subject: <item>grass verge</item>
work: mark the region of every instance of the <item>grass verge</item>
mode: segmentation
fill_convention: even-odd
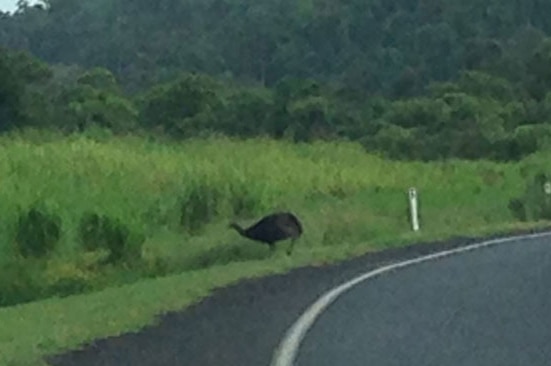
[[[73,296],[62,299],[55,298],[7,308],[0,309],[0,364],[8,366],[47,365],[42,357],[73,349],[93,340],[135,331],[145,326],[155,324],[158,315],[166,312],[180,310],[201,300],[217,288],[230,285],[244,278],[254,278],[274,274],[284,273],[294,268],[312,264],[327,265],[377,249],[365,248],[339,252],[319,251],[313,254],[302,252],[300,256],[290,259],[281,255],[271,261],[254,261],[243,263],[235,263],[154,279],[149,279],[125,286],[109,288],[95,293]],[[526,229],[548,228],[549,223],[534,223],[530,224],[513,224],[471,229],[460,233],[464,235],[475,236],[509,232]],[[416,239],[409,235],[391,242],[392,246],[403,246],[418,240],[442,240],[454,235],[454,233],[436,235],[417,235]],[[384,243],[379,243],[378,248],[385,247]]]
[[[535,225],[532,204],[521,206],[529,223],[519,223],[510,207],[511,199],[525,195],[533,176],[549,168],[545,156],[535,156],[515,164],[451,161],[445,163],[391,162],[367,155],[356,144],[340,143],[290,144],[265,140],[236,141],[220,138],[190,141],[183,145],[160,144],[130,137],[99,142],[80,136],[31,142],[23,138],[0,139],[0,176],[2,180],[0,216],[3,229],[0,233],[0,301],[9,306],[0,309],[0,365],[34,365],[41,356],[74,348],[86,341],[137,329],[153,321],[155,315],[187,306],[209,294],[214,288],[227,285],[240,279],[285,272],[300,266],[335,262],[367,252],[414,242],[442,239],[455,235],[480,235]],[[281,249],[271,258],[267,248],[241,238],[227,229],[227,222],[234,218],[246,224],[261,215],[277,209],[291,209],[304,221],[305,235],[297,244],[293,257],[286,257]],[[407,190],[411,185],[419,189],[422,234],[411,234],[407,218]],[[105,262],[104,248],[114,248],[139,254],[137,258],[121,263]],[[22,245],[30,253],[42,253],[43,257],[27,258],[16,250]],[[57,224],[59,233],[47,238],[38,234]],[[83,237],[83,217],[97,225]],[[102,230],[93,215],[104,219],[109,230]],[[29,214],[32,208],[51,216]],[[51,250],[35,244],[42,239]],[[544,202],[532,194],[530,202]],[[107,246],[93,250],[100,241]],[[35,217],[53,217],[50,221]]]

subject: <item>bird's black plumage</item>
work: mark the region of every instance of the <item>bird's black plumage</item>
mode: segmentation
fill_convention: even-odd
[[[299,238],[303,232],[303,228],[299,219],[293,214],[289,212],[277,212],[264,217],[249,227],[245,229],[236,223],[231,223],[230,227],[236,230],[241,235],[250,239],[268,244],[273,251],[274,246],[277,241],[283,240],[291,238],[292,241],[287,254],[291,254],[293,249],[295,240]]]

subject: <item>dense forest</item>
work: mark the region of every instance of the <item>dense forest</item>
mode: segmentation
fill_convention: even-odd
[[[265,136],[303,141],[319,139],[347,139],[359,142],[369,151],[382,153],[391,158],[428,160],[450,158],[512,160],[547,147],[551,139],[551,22],[551,2],[543,0],[317,0],[94,0],[47,0],[32,6],[22,0],[16,13],[0,15],[0,131],[31,127],[73,132],[99,127],[117,133],[150,133],[182,139],[216,133],[240,137]]]

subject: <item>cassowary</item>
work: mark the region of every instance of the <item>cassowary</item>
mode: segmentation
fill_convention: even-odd
[[[272,252],[275,248],[274,244],[278,241],[293,238],[286,254],[291,255],[294,246],[295,240],[299,238],[303,232],[302,226],[299,220],[294,214],[286,212],[277,212],[264,217],[251,226],[245,229],[236,223],[232,223],[228,226],[234,229],[242,236],[250,239],[268,244]]]

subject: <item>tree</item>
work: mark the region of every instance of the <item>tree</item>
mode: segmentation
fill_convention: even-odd
[[[83,131],[94,126],[108,129],[115,133],[133,131],[137,126],[138,110],[132,103],[121,94],[120,89],[114,76],[107,70],[100,68],[95,68],[85,72],[78,77],[74,86],[66,88],[59,98],[58,103],[62,105],[66,115],[61,124],[62,129],[70,131]]]
[[[224,102],[219,90],[224,89],[221,83],[208,76],[200,74],[184,73],[175,81],[159,85],[153,88],[138,99],[141,123],[145,127],[149,129],[160,129],[176,136],[188,136],[196,134],[200,130],[205,130],[212,127],[215,122],[214,115],[218,109],[222,108]]]
[[[533,97],[538,100],[542,100],[544,97],[547,91],[551,89],[551,38],[546,38],[532,54],[527,62],[528,78],[529,76],[528,85],[528,89]]]
[[[49,67],[26,52],[21,52],[9,51],[0,47],[0,130],[6,130],[40,123],[37,119],[41,114],[39,110],[43,101],[46,96],[40,92],[40,88],[51,78],[52,74]]]
[[[22,117],[22,105],[21,101],[24,89],[24,85],[23,82],[14,71],[9,59],[7,53],[4,49],[0,49],[0,132],[15,127]]]

